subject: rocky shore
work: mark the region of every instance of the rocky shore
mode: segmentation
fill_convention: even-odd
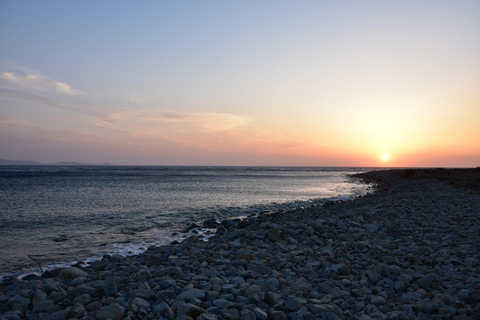
[[[379,185],[375,193],[351,201],[331,202],[324,205],[222,222],[208,221],[205,227],[216,227],[216,234],[206,241],[194,234],[177,244],[150,248],[143,253],[132,257],[108,256],[85,267],[78,265],[45,273],[42,278],[31,277],[3,282],[0,294],[0,319],[234,319],[250,320],[261,319],[480,319],[480,195],[464,190],[434,179],[408,180],[392,171],[359,175],[365,179],[376,181]]]

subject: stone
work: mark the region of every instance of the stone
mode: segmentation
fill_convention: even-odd
[[[92,300],[91,296],[88,294],[84,294],[77,296],[73,301],[74,304],[79,304],[85,306],[91,302]]]
[[[296,311],[300,310],[303,306],[303,304],[299,299],[295,299],[289,298],[291,299],[287,299],[284,304],[287,310],[292,311]]]
[[[97,311],[96,318],[100,320],[105,320],[109,319],[114,320],[119,320],[123,319],[124,314],[124,310],[123,309],[119,304],[113,303],[109,305],[101,308]]]
[[[111,277],[104,281],[103,288],[104,292],[107,297],[114,297],[118,290],[119,281],[118,278],[115,277]]]
[[[273,228],[270,228],[267,232],[267,236],[270,241],[275,242],[280,240],[281,238],[280,233],[277,229]]]
[[[206,296],[204,291],[197,289],[193,288],[195,289],[191,289],[182,293],[177,296],[177,300],[189,301],[193,299],[195,299],[204,300]]]
[[[280,294],[269,291],[267,291],[264,298],[264,302],[271,306],[273,306],[281,302],[281,298]]]
[[[385,304],[385,299],[383,297],[379,296],[376,296],[371,299],[371,303],[376,306],[379,306]]]
[[[72,279],[74,279],[78,277],[87,277],[88,275],[89,274],[84,271],[75,267],[71,267],[67,268],[62,268],[59,274],[59,278],[63,280]]]
[[[369,223],[364,225],[365,229],[369,232],[377,232],[379,229],[380,228],[376,225]]]
[[[344,266],[339,270],[339,273],[344,276],[346,276],[352,273],[353,271],[353,266],[349,264],[348,264]]]
[[[266,320],[268,318],[268,314],[263,310],[257,307],[257,308],[253,309],[255,310],[253,311],[257,319],[262,320]]]
[[[421,288],[427,288],[431,287],[431,286],[434,280],[435,282],[435,276],[432,274],[427,274],[429,275],[423,276],[416,282],[420,285]]]
[[[394,290],[398,293],[404,292],[406,288],[405,283],[402,281],[395,281],[394,284]]]
[[[177,305],[177,314],[178,316],[183,315],[191,316],[192,317],[196,317],[201,314],[206,312],[205,310],[193,304],[189,303],[181,303]]]
[[[241,237],[244,237],[247,232],[246,230],[240,229],[239,230],[235,230],[226,235],[226,239],[232,241]]]
[[[147,301],[144,299],[137,297],[138,298],[134,298],[131,303],[136,305],[140,308],[142,308],[146,309],[151,307],[151,304]]]
[[[286,320],[288,319],[284,312],[278,311],[271,311],[268,313],[269,319],[274,320]]]
[[[32,302],[34,305],[38,303],[47,299],[47,294],[43,290],[37,289],[34,294],[32,298]]]
[[[15,296],[9,299],[7,303],[13,308],[11,309],[24,309],[30,304],[31,300],[25,297],[19,295],[15,295]]]
[[[247,309],[243,309],[241,313],[241,320],[256,320],[257,317],[256,316],[253,312]]]

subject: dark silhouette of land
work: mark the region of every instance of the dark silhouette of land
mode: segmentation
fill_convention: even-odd
[[[445,182],[451,185],[459,188],[473,190],[476,194],[480,194],[480,167],[474,168],[436,168],[428,169],[424,168],[420,169],[394,169],[379,171],[374,171],[356,175],[368,181],[374,181],[382,183],[396,183],[402,180],[407,180],[434,179]]]

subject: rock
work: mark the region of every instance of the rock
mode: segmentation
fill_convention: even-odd
[[[92,297],[99,297],[99,291],[91,286],[83,284],[76,287],[74,291],[77,295],[81,295],[86,294],[90,295]]]
[[[221,299],[213,300],[212,303],[215,306],[221,309],[225,309],[233,307],[235,307],[235,305],[234,303],[223,298]]]
[[[257,319],[262,320],[266,320],[268,318],[268,314],[263,310],[259,308],[255,308],[254,311],[254,313]]]
[[[96,318],[100,320],[105,320],[109,319],[114,320],[119,320],[123,319],[124,314],[124,310],[123,309],[119,304],[113,303],[109,305],[101,308],[99,309],[97,313]]]
[[[11,306],[12,309],[26,309],[26,307],[30,304],[31,300],[22,296],[18,295],[15,295],[15,296],[9,299],[7,303]]]
[[[369,232],[377,232],[379,229],[380,228],[376,225],[369,223],[370,224],[365,224],[365,229]]]
[[[311,226],[315,231],[319,232],[323,231],[323,228],[321,222],[318,220],[311,222]]]
[[[371,299],[371,303],[376,306],[379,306],[385,304],[385,299],[383,297],[379,296],[376,296]]]
[[[91,302],[92,300],[91,296],[88,294],[84,294],[77,296],[73,301],[74,304],[79,304],[85,306]]]
[[[281,238],[280,233],[277,229],[273,228],[270,228],[267,232],[267,236],[270,241],[275,242],[280,240]]]
[[[217,316],[214,314],[206,313],[204,313],[200,315],[195,319],[198,320],[218,320],[218,316]]]
[[[220,224],[216,221],[217,220],[212,218],[212,219],[205,220],[203,223],[203,227],[206,228],[215,228]]]
[[[189,301],[193,299],[195,299],[204,300],[206,295],[204,291],[197,289],[193,288],[195,289],[191,289],[182,293],[177,296],[177,300]]]
[[[353,266],[349,264],[348,264],[344,266],[339,270],[339,273],[344,276],[346,276],[352,273],[353,271]]]
[[[269,319],[274,320],[286,320],[288,319],[284,312],[278,311],[271,311],[268,313]]]
[[[177,305],[177,314],[178,316],[183,315],[187,315],[192,317],[196,317],[201,314],[206,312],[205,310],[193,304],[189,303],[181,303]]]
[[[72,310],[68,316],[70,318],[81,319],[87,313],[85,309],[84,305],[79,304],[75,304]]]
[[[144,299],[138,297],[134,299],[133,299],[131,303],[136,305],[140,308],[142,308],[147,309],[151,307],[151,304],[147,301]]]
[[[470,293],[470,298],[475,301],[480,301],[480,290],[475,290]]]
[[[300,310],[303,306],[302,302],[298,299],[295,299],[291,298],[287,300],[286,300],[284,304],[287,310],[292,311],[296,311]]]
[[[247,309],[243,309],[241,313],[241,320],[256,320],[257,317],[256,316],[253,312]]]
[[[241,237],[244,237],[247,232],[247,231],[243,229],[238,229],[240,230],[235,230],[229,233],[226,237],[226,239],[232,241]]]
[[[403,281],[395,281],[394,284],[394,290],[398,293],[404,292],[406,288],[406,287]]]
[[[104,281],[103,288],[104,292],[107,297],[114,297],[118,290],[119,281],[118,278],[115,277],[111,277]]]
[[[270,305],[271,306],[273,306],[280,303],[281,302],[281,298],[280,294],[269,291],[267,291],[264,298],[264,302]]]
[[[37,289],[34,294],[32,298],[32,302],[34,305],[38,303],[47,299],[47,295],[43,290]]]
[[[297,292],[301,292],[305,295],[307,295],[310,290],[312,289],[312,285],[309,283],[303,280],[298,280],[291,285],[292,290]]]
[[[435,281],[435,276],[432,274],[428,274],[428,275],[421,277],[417,282],[420,286],[422,288],[427,288],[431,287],[433,281]]]
[[[74,279],[78,277],[87,277],[88,275],[89,274],[84,271],[75,267],[71,267],[67,268],[62,268],[59,274],[59,278],[63,280],[72,279]]]

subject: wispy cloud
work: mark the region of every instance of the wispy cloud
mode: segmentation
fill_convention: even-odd
[[[23,88],[33,89],[38,91],[49,92],[57,93],[67,95],[85,95],[85,93],[79,90],[73,89],[70,85],[65,82],[55,81],[48,77],[42,74],[29,72],[21,69],[19,73],[3,71],[0,74],[0,78],[10,83]]]
[[[136,125],[142,124],[144,128],[147,127],[160,127],[164,124],[173,123],[179,123],[176,129],[185,129],[188,127],[190,131],[207,132],[231,131],[246,125],[252,122],[251,118],[241,115],[226,113],[184,113],[162,112],[132,111],[121,112],[113,113],[102,119],[98,123],[99,126],[105,126],[111,128],[121,126],[124,128],[126,125],[134,123]]]
[[[48,97],[44,95],[40,94],[24,92],[11,89],[10,88],[0,87],[0,97],[11,99],[35,102],[50,106],[55,108],[64,110],[68,110],[68,108],[54,101]]]

